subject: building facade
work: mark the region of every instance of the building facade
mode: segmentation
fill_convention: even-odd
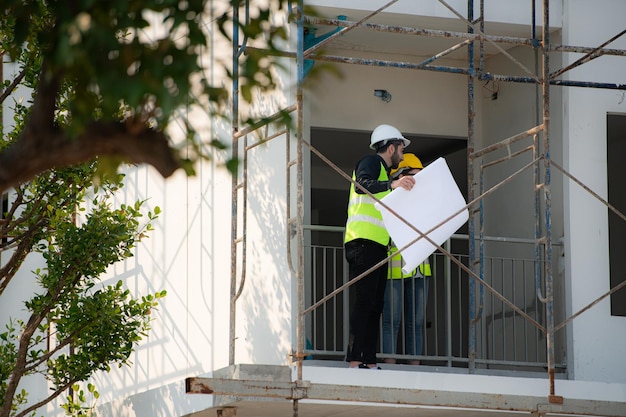
[[[138,247],[134,257],[110,271],[110,280],[122,279],[136,293],[167,290],[148,337],[132,357],[133,366],[98,375],[94,381],[100,393],[98,415],[123,416],[373,416],[384,412],[400,416],[479,416],[490,410],[495,417],[521,412],[542,414],[626,416],[626,365],[621,356],[626,339],[625,296],[614,290],[621,282],[621,219],[610,208],[620,210],[626,197],[619,185],[626,107],[622,77],[626,69],[626,39],[621,36],[626,5],[616,0],[531,2],[460,0],[441,1],[310,0],[276,13],[275,23],[288,26],[290,38],[275,68],[281,84],[278,92],[258,98],[250,107],[236,105],[238,119],[269,117],[285,108],[293,114],[293,126],[273,125],[249,131],[189,113],[208,136],[220,136],[242,160],[236,178],[221,166],[223,155],[198,166],[195,178],[179,173],[166,181],[150,168],[130,168],[120,203],[142,200],[163,210],[152,236]],[[432,256],[434,274],[429,297],[422,365],[381,365],[382,371],[352,370],[344,361],[350,294],[341,244],[350,175],[356,161],[369,152],[369,132],[382,122],[398,127],[413,143],[408,149],[427,163],[444,156],[470,207],[470,222]],[[212,39],[211,63],[231,57],[232,48]],[[317,13],[289,22],[287,14],[304,5],[314,7]],[[209,64],[210,78],[220,78],[219,69]],[[382,100],[378,90],[389,92],[390,100]],[[233,85],[233,102],[240,102]]]

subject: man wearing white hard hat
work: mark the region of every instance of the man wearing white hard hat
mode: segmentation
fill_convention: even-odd
[[[349,265],[349,275],[351,280],[363,274],[386,258],[390,237],[384,226],[381,213],[374,206],[376,199],[380,200],[394,189],[400,187],[410,190],[415,183],[411,175],[391,181],[389,173],[391,169],[396,169],[403,158],[404,150],[410,143],[397,128],[384,124],[375,128],[370,137],[370,148],[376,152],[366,156],[357,163],[352,178],[359,186],[351,183],[344,243],[346,259]],[[383,263],[373,271],[361,278],[354,284],[356,296],[350,315],[350,334],[346,356],[351,368],[366,369],[378,369],[376,356],[381,314],[383,309],[385,288],[387,279],[387,265]],[[373,197],[366,193],[363,189],[367,190]]]

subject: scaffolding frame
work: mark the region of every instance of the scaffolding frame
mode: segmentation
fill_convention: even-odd
[[[467,18],[443,0],[437,0],[467,25],[467,32],[438,31],[367,23],[368,19],[386,10],[399,0],[392,0],[357,22],[304,16],[304,0],[297,0],[296,20],[297,28],[297,52],[282,55],[295,58],[297,63],[296,104],[268,118],[262,123],[239,131],[238,108],[238,62],[246,47],[245,40],[240,47],[237,30],[233,30],[233,158],[239,158],[240,139],[244,137],[243,176],[241,181],[233,175],[232,190],[231,298],[229,364],[234,365],[235,316],[236,304],[245,282],[247,152],[257,145],[248,146],[246,135],[257,130],[287,112],[296,112],[296,159],[290,159],[289,140],[287,140],[287,186],[289,191],[291,167],[295,167],[297,189],[295,217],[288,211],[288,255],[290,269],[297,279],[296,350],[293,354],[297,372],[297,381],[282,385],[278,382],[273,385],[274,391],[252,385],[233,384],[228,380],[211,380],[211,392],[215,393],[286,398],[293,400],[293,416],[297,417],[299,399],[335,399],[337,390],[328,387],[314,386],[302,380],[302,362],[305,356],[304,316],[360,279],[356,278],[305,309],[304,296],[304,207],[302,191],[303,177],[303,146],[307,147],[347,180],[355,182],[303,138],[303,101],[304,59],[311,60],[454,73],[467,76],[468,203],[466,207],[470,209],[469,228],[469,251],[470,267],[461,264],[443,248],[433,242],[421,231],[414,229],[468,273],[470,297],[469,373],[475,372],[476,348],[476,324],[482,312],[485,288],[542,331],[546,337],[549,386],[548,405],[543,398],[522,400],[509,397],[510,410],[527,411],[541,415],[554,412],[572,415],[588,415],[599,413],[609,416],[617,416],[624,411],[619,404],[600,401],[589,401],[563,406],[563,398],[555,393],[554,334],[574,319],[626,285],[624,281],[560,323],[554,323],[554,285],[552,272],[551,191],[551,170],[555,168],[598,200],[626,222],[625,216],[550,158],[550,86],[565,86],[626,90],[626,85],[557,79],[561,74],[604,55],[626,56],[626,50],[604,48],[626,33],[626,29],[595,48],[552,44],[550,40],[550,22],[549,0],[542,0],[542,33],[540,39],[536,37],[535,14],[535,1],[531,1],[533,21],[531,39],[489,35],[484,32],[484,0],[479,0],[480,17],[474,18],[474,0],[467,0]],[[544,288],[541,288],[539,262],[535,262],[536,296],[546,307],[546,328],[531,318],[484,281],[484,197],[528,169],[533,169],[535,232],[535,261],[544,256]],[[475,107],[474,88],[477,81],[531,83],[541,87],[541,124],[477,151],[475,137]],[[458,39],[460,43],[417,64],[412,63],[327,55],[317,52],[336,37],[358,27],[376,31]],[[395,392],[391,389],[352,399],[348,386],[343,392],[347,400],[387,403],[390,394],[396,404],[414,404],[492,409],[502,409],[502,404],[494,397],[458,399],[445,397],[439,402],[415,392]],[[524,152],[532,152],[532,161],[490,189],[484,190],[484,169],[515,157]],[[485,45],[487,41],[529,75],[513,76],[484,72]],[[531,47],[541,55],[541,77],[528,69],[497,44],[506,43]],[[334,26],[340,29],[315,45],[305,50],[304,41],[304,23]],[[501,159],[477,166],[482,157],[531,136],[533,145]],[[585,55],[566,67],[551,72],[549,52],[573,52]],[[436,60],[467,46],[467,68],[433,65]],[[190,378],[187,382],[187,392],[207,392],[207,381],[203,378]],[[242,231],[238,230],[239,190],[243,190]],[[238,245],[242,246],[241,273],[238,277]],[[239,22],[239,10],[233,9],[234,22]],[[264,140],[271,140],[284,132],[269,136],[266,131]],[[479,48],[477,66],[474,49],[476,42]],[[544,223],[540,222],[540,211],[543,204]],[[291,261],[295,245],[295,266]],[[474,177],[478,170],[479,181]]]

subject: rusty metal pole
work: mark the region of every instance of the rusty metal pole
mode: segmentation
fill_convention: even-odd
[[[474,169],[473,165],[474,139],[475,116],[474,99],[474,82],[475,78],[474,57],[474,45],[471,41],[468,46],[468,67],[467,90],[468,118],[468,147],[467,151],[468,155],[468,200],[473,201],[475,197],[474,192]],[[473,277],[469,277],[469,329],[468,352],[468,367],[469,373],[474,373],[475,369],[476,351],[476,325],[475,321],[476,309],[475,291],[476,285],[476,281]],[[469,267],[474,270],[475,265],[474,261],[476,256],[475,239],[474,208],[470,206],[470,213],[468,226],[469,230],[469,257],[470,263]],[[473,0],[468,0],[468,20],[470,24],[473,20]],[[466,27],[469,33],[475,32],[471,24]]]
[[[303,375],[302,364],[304,353],[304,319],[303,315],[304,307],[304,241],[303,222],[304,214],[303,191],[303,158],[302,154],[303,126],[303,91],[302,86],[304,75],[304,0],[298,0],[297,33],[297,83],[296,98],[297,104],[296,115],[297,119],[296,130],[296,175],[297,197],[296,234],[297,246],[296,280],[297,284],[296,328],[297,350],[296,358],[297,372],[297,383],[301,382]],[[298,399],[293,399],[293,417],[298,417]]]
[[[555,395],[554,320],[554,302],[553,283],[552,264],[551,260],[552,254],[551,229],[551,198],[550,185],[551,179],[550,162],[551,158],[550,151],[550,106],[549,93],[550,85],[549,48],[550,44],[549,23],[549,0],[543,0],[543,46],[542,91],[543,101],[544,149],[545,157],[544,161],[545,171],[544,185],[545,207],[545,221],[546,233],[545,237],[546,259],[545,265],[546,287],[546,332],[547,354],[549,383],[550,387],[549,400],[552,403],[563,403],[563,398]]]
[[[236,281],[237,273],[237,242],[238,218],[237,214],[238,206],[238,171],[232,175],[231,214],[231,253],[230,296],[229,335],[229,365],[233,365],[235,360],[235,343],[236,297],[237,285]],[[238,26],[236,23],[233,27],[232,52],[232,140],[232,160],[238,159],[238,150],[239,144],[237,132],[238,132],[238,100],[239,86],[238,82],[239,70],[238,66],[239,52],[239,39]],[[239,18],[239,11],[238,7],[233,7],[233,22],[237,23]]]

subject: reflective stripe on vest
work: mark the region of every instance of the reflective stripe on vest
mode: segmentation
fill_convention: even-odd
[[[415,276],[428,277],[432,276],[431,266],[428,259],[418,266],[419,274],[416,273],[417,269],[410,272],[411,273],[406,274],[402,272],[402,257],[400,253],[398,253],[390,259],[389,264],[388,275],[388,279],[395,279],[410,278]],[[398,251],[397,247],[392,247],[389,251],[389,255],[390,255]]]
[[[366,194],[360,194],[356,192],[354,184],[351,184],[348,208],[348,217],[346,227],[344,243],[359,238],[366,239],[374,241],[386,247],[389,242],[389,234],[384,226],[381,213],[374,206],[375,200]],[[389,181],[388,175],[382,162],[378,180],[379,181]],[[376,198],[381,199],[392,191],[386,190],[378,193],[373,194]],[[353,173],[352,179],[355,180],[355,174]]]

